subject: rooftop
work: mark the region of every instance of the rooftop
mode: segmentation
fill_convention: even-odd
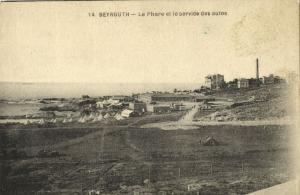
[[[182,94],[166,93],[145,93],[140,95],[146,95],[154,97],[192,97],[192,95],[186,94]]]

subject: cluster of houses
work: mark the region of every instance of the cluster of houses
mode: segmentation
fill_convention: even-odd
[[[185,90],[181,91],[176,90],[172,93],[155,91],[128,96],[124,95],[106,96],[96,98],[92,98],[87,95],[83,95],[79,100],[70,101],[62,100],[58,101],[54,106],[45,99],[43,103],[52,105],[40,109],[43,111],[47,111],[48,115],[42,118],[51,119],[51,122],[55,123],[58,121],[65,123],[76,121],[83,123],[92,121],[94,122],[109,119],[121,120],[130,117],[141,116],[147,113],[152,113],[157,114],[188,110],[194,106],[196,102],[202,102],[200,109],[203,110],[212,110],[236,105],[237,103],[230,100],[218,97],[214,97],[211,93],[216,90],[239,89],[244,89],[258,87],[262,85],[274,84],[284,82],[285,80],[272,74],[268,76],[259,77],[259,69],[258,58],[256,61],[256,78],[243,78],[235,79],[225,83],[224,75],[218,74],[213,74],[205,76],[205,84],[201,88],[200,92],[196,90],[192,91]],[[54,112],[65,112],[65,111],[81,113],[80,115],[69,117],[61,117],[62,119],[55,119],[57,114],[53,115]],[[39,118],[35,116],[26,116],[26,118]],[[254,100],[247,100],[246,102],[241,102],[244,104]],[[45,120],[41,120],[39,124],[44,124]],[[48,117],[49,113],[52,115]]]
[[[150,93],[144,93],[138,94],[131,96],[123,96],[123,98],[113,96],[108,99],[100,100],[95,103],[96,106],[94,111],[100,113],[104,113],[103,118],[107,118],[112,117],[116,118],[117,120],[121,120],[126,118],[140,116],[151,113],[156,114],[168,113],[188,110],[193,107],[197,101],[198,103],[202,102],[202,106],[201,109],[210,109],[214,107],[225,106],[233,104],[232,102],[211,96],[205,96],[202,94],[189,93],[189,94],[172,93],[164,92],[152,92]],[[207,108],[204,107],[207,106]]]
[[[123,98],[119,98],[117,99],[113,96],[106,100],[96,101],[96,108],[105,112],[119,114],[123,118],[133,117],[136,116],[140,116],[146,113],[169,113],[173,111],[181,111],[189,108],[181,102],[183,101],[187,101],[187,95],[183,96],[177,94],[165,93],[142,93],[144,94],[139,94],[134,98],[130,96],[123,96]],[[122,96],[117,96],[120,97]]]
[[[158,114],[168,113],[187,110],[191,107],[187,102],[195,100],[189,95],[183,95],[171,93],[166,93],[157,92],[153,93],[148,93],[136,94],[131,96],[121,95],[97,97],[91,97],[84,95],[78,99],[63,100],[55,102],[46,102],[44,107],[41,107],[39,112],[35,114],[26,115],[24,124],[38,124],[42,125],[52,123],[54,124],[59,123],[71,123],[75,122],[82,123],[103,121],[112,120],[122,120],[131,117],[136,117],[151,113]]]

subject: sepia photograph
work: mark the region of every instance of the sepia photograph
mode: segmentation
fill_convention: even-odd
[[[9,195],[207,195],[300,195],[299,184],[300,135],[299,130],[299,0],[244,0],[154,1],[22,1],[0,0],[0,194]]]

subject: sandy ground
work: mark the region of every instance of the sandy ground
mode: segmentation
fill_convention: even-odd
[[[158,128],[164,130],[171,130],[184,129],[182,130],[196,129],[200,127],[198,126],[203,126],[214,125],[212,126],[221,125],[225,125],[246,126],[251,126],[272,125],[292,125],[294,120],[291,120],[293,119],[287,117],[283,118],[269,119],[264,120],[234,121],[193,121],[194,117],[198,110],[200,105],[199,104],[194,107],[184,116],[179,120],[177,121],[165,122],[155,123],[151,123],[144,125],[140,126],[143,128]]]
[[[186,124],[179,122],[171,122],[153,123],[140,126],[143,128],[158,128],[164,130],[176,130],[180,129],[185,130],[190,130],[199,128],[201,126],[209,126],[224,125],[245,126],[255,126],[276,125],[291,125],[293,124],[292,120],[286,119],[281,119],[275,120],[269,120],[249,121],[225,121],[221,122],[213,121],[194,121],[188,124]]]

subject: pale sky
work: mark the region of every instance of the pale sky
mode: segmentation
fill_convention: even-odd
[[[299,61],[299,36],[298,5],[296,0],[281,1],[281,0],[224,1],[218,0],[214,1],[202,0],[203,1],[155,2],[142,2],[138,1],[120,2],[84,2],[4,3],[0,3],[0,81],[25,82],[51,82],[136,83],[203,83],[205,75],[212,73],[224,74],[227,81],[238,77],[255,77],[255,58],[260,58],[260,76],[272,73],[282,75],[289,70],[298,71]],[[184,17],[139,17],[135,16],[118,18],[88,18],[88,12],[111,11],[129,11],[133,12],[152,11],[175,11],[227,11],[228,16]]]

